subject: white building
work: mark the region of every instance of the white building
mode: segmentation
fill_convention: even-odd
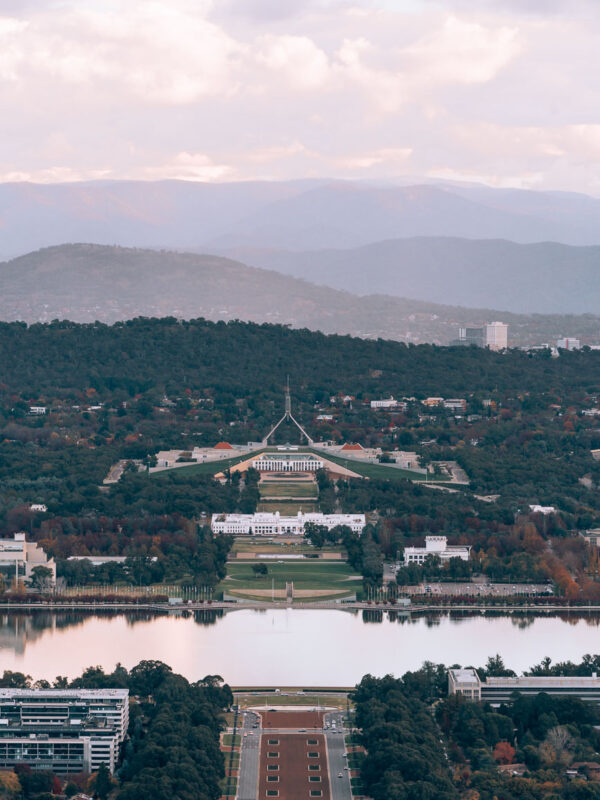
[[[581,536],[592,546],[600,548],[600,528],[596,528],[594,529],[590,529],[580,533]]]
[[[450,398],[443,401],[443,407],[446,409],[463,412],[466,411],[466,400],[463,398]]]
[[[365,514],[338,514],[304,513],[300,512],[295,516],[283,516],[278,512],[258,512],[254,514],[212,514],[211,527],[214,533],[220,533],[234,535],[303,535],[306,523],[311,523],[331,529],[339,525],[349,526],[354,533],[361,533],[366,523]]]
[[[406,547],[404,551],[404,564],[423,564],[425,560],[428,556],[437,556],[443,563],[453,558],[459,558],[465,561],[469,561],[471,546],[447,546],[447,536],[426,536],[425,541],[425,547]]]
[[[8,582],[13,578],[21,580],[29,580],[35,567],[40,565],[52,570],[52,584],[56,583],[56,565],[54,559],[48,558],[44,550],[36,542],[27,542],[25,533],[20,532],[15,534],[13,539],[0,539],[0,573]]]
[[[553,506],[547,506],[537,505],[528,505],[532,513],[540,513],[544,515],[550,515],[556,513],[556,508]]]
[[[398,402],[392,397],[388,398],[390,399],[374,400],[370,401],[370,407],[373,409],[394,409],[398,407]]]
[[[315,472],[324,467],[324,462],[313,455],[309,453],[264,453],[252,461],[252,467],[260,471],[271,472]]]
[[[32,415],[45,415],[47,412],[47,408],[44,406],[30,406],[29,410],[29,414]]]
[[[474,701],[479,701],[481,698],[481,681],[475,669],[471,668],[457,668],[448,670],[448,695],[458,694]]]
[[[400,467],[404,469],[411,469],[415,470],[420,468],[419,461],[419,457],[416,452],[410,451],[390,451],[390,456],[396,463]]]
[[[564,337],[557,340],[556,347],[560,349],[571,350],[569,351],[580,349],[581,345],[580,340],[576,338],[570,337]]]
[[[27,689],[0,689],[0,769],[10,769],[18,763],[26,763],[35,769],[49,769],[57,773],[95,772],[103,762],[113,772],[117,762],[120,747],[127,731],[129,716],[129,693],[127,689],[84,690],[80,689],[49,690]]]
[[[501,350],[507,348],[508,344],[508,324],[496,321],[484,326],[484,346],[488,347],[492,350]]]

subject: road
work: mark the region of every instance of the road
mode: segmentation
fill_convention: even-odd
[[[243,726],[240,730],[242,738],[241,755],[238,784],[237,800],[256,800],[258,792],[258,776],[260,739],[261,729],[253,727],[256,722],[260,725],[260,716],[252,712],[246,711],[243,716]]]
[[[348,760],[344,757],[346,751],[345,742],[346,731],[343,727],[343,711],[326,714],[325,721],[329,727],[325,730],[330,778],[331,800],[351,800],[352,796],[350,780],[350,771],[345,769]],[[332,724],[335,720],[336,728],[334,733]],[[341,772],[342,778],[338,777]]]

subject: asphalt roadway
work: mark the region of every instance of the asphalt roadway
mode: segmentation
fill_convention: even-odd
[[[343,726],[344,715],[341,711],[327,714],[325,720],[329,727],[325,730],[330,778],[330,784],[331,800],[352,800],[350,777],[350,771],[345,769],[348,760],[344,756],[346,751],[345,742],[346,731]],[[333,731],[332,724],[335,720],[337,733]]]
[[[259,759],[261,728],[252,728],[255,723],[260,723],[259,715],[246,710],[243,714],[243,725],[240,729],[241,739],[241,754],[238,784],[237,800],[256,800],[258,791],[258,781]]]

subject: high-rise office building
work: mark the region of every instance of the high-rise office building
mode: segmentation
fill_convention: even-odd
[[[484,326],[484,335],[485,333],[484,345],[493,350],[499,350],[507,348],[508,344],[508,324],[496,321]]]
[[[508,345],[508,324],[496,321],[485,325],[477,327],[459,327],[459,338],[450,342],[450,346],[466,346],[471,345],[479,347],[488,347],[493,350],[500,350],[505,349]]]

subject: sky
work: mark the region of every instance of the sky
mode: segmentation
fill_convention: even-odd
[[[25,180],[47,182],[99,179],[182,179],[208,181],[326,177],[377,180],[448,179],[486,183],[493,186],[576,191],[600,196],[600,2],[594,0],[227,0],[0,0],[0,182]]]

